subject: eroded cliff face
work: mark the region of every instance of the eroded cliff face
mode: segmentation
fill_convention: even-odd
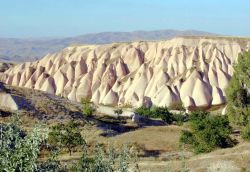
[[[238,54],[243,51],[250,49],[250,40],[248,39],[186,37],[187,38],[176,38],[168,41],[150,42],[117,43],[105,45],[91,45],[71,46],[58,53],[46,56],[41,60],[34,62],[20,64],[2,73],[0,78],[2,82],[15,86],[31,88],[40,90],[60,96],[66,97],[73,101],[79,101],[83,98],[89,98],[97,104],[111,105],[128,104],[137,107],[144,104],[162,106],[169,106],[174,103],[182,101],[185,107],[202,106],[208,107],[212,105],[225,104],[225,95],[224,91],[233,73],[233,64],[237,62]]]

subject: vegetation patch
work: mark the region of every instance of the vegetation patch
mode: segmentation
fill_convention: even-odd
[[[190,121],[191,131],[186,130],[181,132],[180,142],[191,146],[192,149],[197,153],[211,152],[213,150],[217,148],[222,148],[229,147],[233,145],[233,141],[230,136],[232,132],[232,128],[230,127],[228,118],[225,116],[211,116],[208,112],[200,111],[195,111],[197,112],[193,112],[190,116]]]
[[[168,124],[173,124],[171,123],[175,122],[180,125],[187,120],[187,117],[185,115],[181,114],[174,114],[169,111],[167,107],[155,107],[149,108],[144,106],[138,107],[140,108],[135,109],[135,113],[138,114],[143,117],[148,118],[159,118],[164,121],[164,122]]]
[[[243,53],[239,55],[238,62],[234,67],[234,74],[226,90],[227,106],[227,115],[228,115],[231,122],[238,125],[242,126],[246,126],[250,121],[250,66],[250,52],[243,52]]]

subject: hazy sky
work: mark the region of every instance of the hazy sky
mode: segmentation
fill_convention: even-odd
[[[82,35],[80,34],[110,31],[123,31],[146,30],[175,29],[182,30],[189,29],[200,30],[222,34],[244,36],[250,36],[250,0],[0,0],[0,37],[60,37]]]

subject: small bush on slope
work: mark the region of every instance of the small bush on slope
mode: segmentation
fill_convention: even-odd
[[[196,112],[193,112],[190,117],[191,131],[183,131],[180,138],[180,142],[186,144],[190,145],[194,150],[197,153],[209,152],[219,147],[222,148],[227,147],[232,145],[232,139],[230,138],[231,130],[227,117],[223,116],[211,116],[209,113],[205,112],[200,111]]]

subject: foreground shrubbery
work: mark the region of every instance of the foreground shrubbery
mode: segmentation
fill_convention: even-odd
[[[36,127],[28,134],[27,134],[19,128],[20,124],[17,117],[9,124],[0,124],[0,172],[19,171],[25,172],[32,171],[42,172],[51,171],[58,171],[64,172],[71,171],[94,172],[111,172],[115,171],[126,172],[130,166],[131,170],[130,162],[134,161],[126,146],[119,152],[117,152],[111,147],[107,154],[99,144],[93,152],[89,150],[80,133],[77,123],[71,121],[65,124],[59,124],[51,128],[51,132],[49,133],[47,127]],[[81,158],[78,162],[74,163],[62,164],[58,159],[61,149],[67,148],[70,153],[75,146],[82,146],[83,154]],[[38,163],[38,157],[42,147],[47,149],[51,154],[47,161]],[[49,134],[48,142],[50,145],[45,144],[48,137]]]
[[[78,165],[73,167],[72,168],[73,171],[78,171],[95,172],[99,171],[100,172],[111,172],[115,171],[124,172],[128,171],[129,167],[129,162],[131,157],[127,147],[124,147],[121,152],[117,152],[112,148],[109,149],[107,154],[104,153],[103,148],[99,145],[98,144],[93,155],[90,154],[87,149],[86,149],[78,163]]]
[[[52,155],[46,162],[39,164],[37,171],[41,172],[42,171],[46,172],[47,171],[58,171],[65,172],[69,171],[84,172],[112,172],[117,171],[122,172],[126,172],[130,169],[133,169],[133,171],[137,171],[137,166],[131,166],[130,162],[134,162],[135,165],[135,162],[136,158],[131,154],[126,146],[120,151],[116,151],[111,147],[106,154],[104,151],[104,148],[100,145],[96,145],[95,149],[90,151],[87,146],[83,146],[83,153],[81,158],[73,163],[68,163],[67,165],[63,165],[58,159],[58,154],[54,155],[53,153]]]
[[[163,120],[165,122],[169,124],[173,124],[171,123],[175,122],[179,125],[180,125],[187,120],[187,116],[180,114],[174,114],[170,112],[169,111],[167,107],[156,107],[148,108],[143,106],[136,109],[135,108],[135,113],[139,114],[141,116],[148,118],[159,118]]]
[[[32,171],[37,168],[37,161],[40,150],[40,146],[47,137],[48,132],[46,128],[39,126],[34,128],[30,133],[31,134],[26,134],[18,127],[20,124],[17,116],[15,116],[10,124],[0,124],[0,138],[1,136],[0,143],[0,171],[6,172],[13,171]]]
[[[209,152],[217,148],[224,148],[232,145],[233,143],[231,138],[230,137],[232,130],[229,124],[228,118],[224,116],[212,116],[207,112],[199,111],[195,111],[197,112],[193,112],[190,116],[190,119],[191,131],[182,131],[181,137],[180,138],[180,142],[191,146],[197,154],[198,153]]]

